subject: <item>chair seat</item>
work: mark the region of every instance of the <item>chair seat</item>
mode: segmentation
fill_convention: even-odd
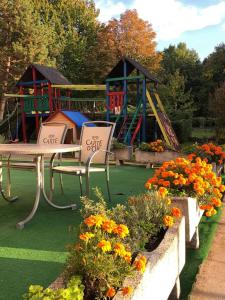
[[[10,168],[15,168],[28,169],[32,169],[36,168],[36,163],[32,162],[10,162]]]
[[[86,172],[86,167],[84,166],[55,166],[57,167],[53,167],[54,172],[67,173],[78,175],[81,174],[85,174]],[[104,172],[106,169],[103,167],[90,167],[89,170],[89,172]]]

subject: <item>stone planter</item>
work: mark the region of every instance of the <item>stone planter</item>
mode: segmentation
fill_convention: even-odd
[[[125,278],[123,286],[130,286],[134,289],[132,295],[127,296],[123,296],[121,292],[118,292],[112,300],[142,300],[150,298],[156,300],[167,300],[169,296],[174,299],[179,299],[180,293],[180,285],[179,276],[185,264],[185,253],[186,255],[185,246],[185,220],[183,216],[174,226],[168,229],[160,245],[152,252],[143,252],[147,259],[146,271],[143,274],[139,272],[135,272],[135,275],[129,278]],[[49,287],[55,289],[65,287],[63,280],[63,276],[62,275],[56,279]]]
[[[123,164],[124,161],[128,161],[132,159],[132,153],[133,151],[132,146],[127,146],[127,147],[120,149],[113,149],[112,151],[114,154],[115,155],[114,158],[116,162],[116,165],[120,165]]]
[[[182,155],[178,152],[167,150],[166,150],[163,152],[149,152],[136,149],[135,152],[135,158],[136,162],[146,163],[147,164],[146,168],[148,168],[153,165],[156,164],[160,164],[166,161],[173,160]]]
[[[199,248],[199,231],[198,226],[204,212],[205,211],[200,209],[197,201],[195,198],[187,197],[174,197],[170,200],[172,200],[172,204],[173,204],[181,209],[184,216],[185,216],[185,220],[186,242],[188,247],[196,249]]]
[[[133,277],[125,279],[123,286],[130,286],[134,289],[131,295],[124,297],[121,292],[118,292],[112,300],[142,300],[146,299],[163,300],[167,300],[169,296],[174,299],[179,299],[180,293],[180,288],[179,275],[185,264],[185,221],[183,216],[174,226],[168,229],[163,240],[155,250],[151,252],[143,252],[147,259],[146,269],[144,273],[136,272]]]

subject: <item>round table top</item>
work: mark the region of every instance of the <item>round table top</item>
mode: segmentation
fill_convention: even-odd
[[[48,154],[61,153],[72,152],[81,150],[81,146],[80,145],[72,144],[30,144],[17,143],[19,144],[0,144],[0,154],[22,154],[41,155]]]

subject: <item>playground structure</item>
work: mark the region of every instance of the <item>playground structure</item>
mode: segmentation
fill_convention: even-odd
[[[158,80],[154,76],[150,74],[148,70],[134,60],[126,57],[123,57],[117,64],[108,75],[106,79],[107,107],[107,112],[106,116],[108,121],[113,120],[117,125],[117,139],[122,142],[128,145],[133,145],[136,139],[138,144],[141,142],[146,142],[147,130],[147,117],[154,117],[156,122],[155,121],[154,137],[157,138],[157,123],[166,142],[171,148],[176,149],[180,146],[163,106],[157,93]],[[128,110],[128,104],[133,105],[134,109],[131,114]],[[129,99],[130,97],[134,99]]]
[[[150,129],[147,126],[147,118],[154,117],[155,123],[154,134],[155,140],[157,137],[157,123],[167,144],[172,148],[177,149],[179,144],[163,106],[157,93],[158,80],[153,76],[142,65],[130,58],[124,57],[117,64],[108,75],[106,79],[106,84],[96,85],[75,85],[69,82],[59,71],[54,68],[35,64],[29,66],[16,85],[19,89],[19,94],[6,94],[5,96],[9,98],[16,98],[19,103],[21,114],[22,132],[23,142],[28,142],[27,133],[29,118],[35,120],[35,131],[37,136],[40,124],[44,120],[50,120],[56,113],[61,111],[86,113],[101,112],[101,118],[111,121],[116,122],[116,136],[117,140],[128,145],[138,144],[146,140],[147,133]],[[78,97],[84,93],[88,93],[88,97]],[[104,92],[104,97],[95,97]],[[18,119],[17,121],[17,131],[18,129]],[[132,108],[132,113],[129,109]]]

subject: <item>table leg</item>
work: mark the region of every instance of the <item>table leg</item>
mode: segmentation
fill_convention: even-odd
[[[44,180],[44,159],[42,156],[41,167],[41,171],[42,175],[41,182],[41,189],[44,197],[47,203],[51,206],[58,209],[66,209],[71,208],[72,210],[76,208],[76,204],[72,204],[64,206],[60,206],[55,204],[50,200],[45,191]]]
[[[2,169],[3,171],[2,166],[2,161],[0,161],[0,192],[4,200],[11,203],[16,201],[18,198],[17,196],[11,197],[6,196],[2,187],[2,182],[3,180]]]
[[[42,183],[41,170],[41,156],[37,156],[36,161],[36,196],[34,204],[32,209],[29,215],[23,220],[17,223],[17,225],[16,225],[18,229],[23,229],[25,224],[31,220],[35,214],[39,205],[40,199],[41,187]]]

